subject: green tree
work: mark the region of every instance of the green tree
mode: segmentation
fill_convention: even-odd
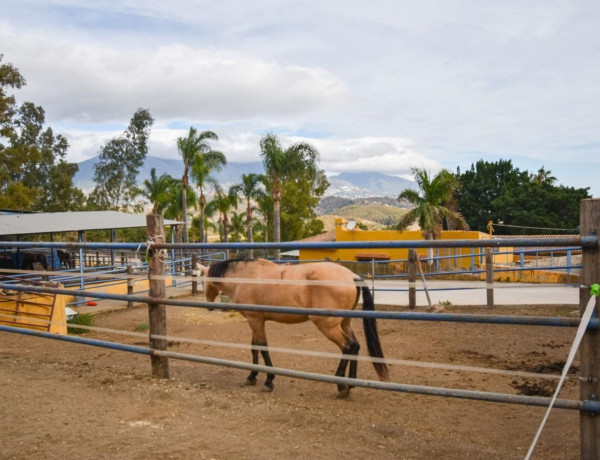
[[[457,172],[457,176],[461,183],[461,187],[457,194],[459,209],[472,227],[480,231],[486,231],[488,222],[503,223],[502,233],[511,235],[526,234],[549,234],[574,229],[579,225],[579,215],[580,201],[585,198],[589,198],[589,188],[578,189],[555,184],[556,178],[543,167],[535,174],[515,168],[509,159],[496,162],[487,162],[480,160],[467,171],[463,173]]]
[[[219,153],[212,150],[209,143],[209,140],[218,141],[218,137],[213,131],[204,131],[200,133],[194,128],[190,127],[187,137],[178,138],[177,144],[178,150],[182,157],[184,162],[184,172],[182,180],[182,195],[181,199],[182,203],[186,203],[189,184],[190,169],[196,168],[200,175],[201,184],[199,184],[201,191],[201,200],[204,197],[202,188],[204,184],[204,180],[208,180],[203,175],[205,167],[206,157]],[[184,206],[183,210],[184,232],[184,242],[188,242],[187,214],[187,210]],[[201,213],[205,205],[201,202]],[[201,228],[201,235],[203,233]]]
[[[247,221],[245,212],[239,213],[234,210],[231,212],[230,225],[229,227],[230,229],[231,240],[235,242],[240,242],[246,228]]]
[[[133,206],[135,198],[141,194],[141,190],[137,185],[137,177],[147,155],[148,151],[148,141],[151,127],[154,121],[148,110],[139,108],[132,117],[128,129],[119,137],[108,141],[101,149],[98,162],[95,166],[94,179],[96,186],[89,198],[89,204],[92,209],[99,209],[126,210]]]
[[[0,64],[0,207],[40,211],[54,211],[75,210],[81,208],[83,201],[83,193],[73,185],[73,177],[78,170],[78,166],[65,160],[68,149],[68,142],[64,136],[55,134],[51,128],[45,128],[45,113],[43,108],[27,101],[17,108],[14,96],[7,93],[8,88],[20,89],[26,82],[17,69],[10,64]]]
[[[282,190],[281,217],[281,236],[283,241],[294,241],[322,233],[324,226],[322,221],[317,218],[316,209],[329,184],[324,171],[317,168],[315,163],[307,162],[303,168],[293,171],[288,175],[283,183]]]
[[[302,172],[313,171],[318,171],[317,164],[319,157],[318,151],[310,144],[302,142],[283,149],[276,135],[268,134],[260,140],[261,155],[265,171],[267,190],[271,195],[273,203],[273,242],[281,242],[281,208],[283,184],[288,179],[292,180],[302,175]],[[278,248],[275,252],[275,258],[279,259],[279,252]]]
[[[230,191],[226,194],[219,186],[213,199],[206,204],[206,213],[210,216],[218,213],[218,219],[217,221],[219,225],[221,240],[226,243],[229,241],[229,231],[230,221],[229,217],[231,213],[236,207],[238,203],[238,199],[236,195]],[[229,250],[226,250],[227,258],[229,255]]]
[[[152,168],[150,178],[144,180],[144,187],[141,194],[148,199],[153,206],[152,211],[153,214],[162,214],[171,202],[175,179],[171,176],[165,173],[158,177],[157,177],[155,168]]]
[[[14,131],[13,117],[14,117],[17,109],[16,102],[14,95],[7,94],[7,89],[19,89],[26,84],[24,77],[20,74],[19,70],[10,63],[2,64],[3,54],[0,54],[0,138],[11,138]],[[0,143],[0,151],[3,147]]]
[[[260,225],[260,230],[262,233],[262,241],[269,242],[269,229],[273,219],[273,202],[272,195],[265,191],[256,198],[256,205],[262,217],[262,221]],[[265,176],[261,175],[260,180],[266,190],[268,182]],[[253,225],[253,239],[256,239],[255,236],[256,225]]]
[[[417,221],[422,231],[424,238],[428,240],[439,238],[443,225],[444,219],[451,219],[457,223],[459,229],[467,229],[468,225],[460,213],[448,209],[445,205],[452,197],[460,184],[454,175],[447,170],[441,170],[435,177],[431,178],[429,173],[424,169],[412,168],[412,173],[421,192],[407,188],[398,196],[398,200],[406,200],[415,207],[402,216],[397,225],[397,230],[404,230],[411,224]]]
[[[511,160],[500,160],[494,163],[480,160],[469,169],[462,174],[457,170],[457,177],[461,185],[457,193],[459,210],[472,229],[486,232],[489,221],[505,220],[505,216],[499,206],[498,199],[513,190],[519,189],[528,179],[528,173],[523,173],[513,166]]]
[[[201,242],[205,242],[206,234],[204,226],[206,221],[205,216],[206,201],[205,188],[210,185],[217,189],[218,185],[212,173],[220,171],[227,163],[225,155],[221,152],[211,148],[209,141],[218,141],[217,135],[211,131],[204,131],[198,134],[194,128],[190,128],[190,132],[184,146],[190,151],[183,156],[188,158],[188,163],[189,171],[184,173],[184,179],[189,172],[197,185],[200,191],[198,206],[200,210],[199,230]]]
[[[245,210],[247,236],[248,242],[252,243],[254,241],[253,236],[253,212],[254,208],[252,204],[253,200],[258,200],[265,194],[262,188],[261,175],[251,173],[249,174],[243,174],[241,177],[242,183],[232,187],[232,193],[242,196],[246,203],[246,212]],[[249,252],[250,259],[254,257],[252,248]]]

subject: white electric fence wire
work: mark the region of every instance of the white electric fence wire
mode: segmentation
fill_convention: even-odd
[[[427,362],[421,361],[384,358],[374,358],[366,356],[359,356],[344,354],[305,350],[300,350],[278,347],[254,345],[187,338],[176,336],[151,335],[141,332],[125,331],[99,327],[74,324],[68,324],[69,328],[81,329],[91,331],[135,337],[146,339],[150,338],[163,340],[237,349],[266,351],[297,355],[337,359],[345,359],[366,362],[375,362],[412,367],[462,372],[471,372],[527,378],[552,379],[560,379],[559,375],[520,371],[497,369],[463,365],[457,365]],[[30,321],[43,325],[60,323],[37,318],[26,318]],[[18,316],[0,313],[0,318],[17,319]]]
[[[529,460],[534,450],[556,400],[559,394],[568,372],[573,362],[576,353],[582,340],[595,308],[596,300],[595,295],[592,295],[581,318],[581,321],[571,348],[566,361],[557,386],[550,403],[531,445],[525,457],[525,460]]]
[[[139,281],[154,280],[159,280],[170,281],[174,276],[178,283],[187,282],[201,282],[251,284],[276,285],[301,285],[324,286],[356,286],[357,283],[351,282],[328,280],[304,280],[284,279],[278,278],[274,279],[260,278],[262,279],[248,278],[183,276],[175,274],[147,276],[147,274],[103,273],[93,273],[89,272],[85,273],[53,271],[19,270],[19,274],[27,274],[41,276],[50,276],[54,277],[65,276],[76,278],[87,277],[96,279],[125,280],[135,280]],[[543,285],[529,284],[525,283],[520,285],[502,285],[494,284],[494,290],[501,289],[535,288],[546,289],[554,287],[565,287],[564,284]],[[485,281],[481,281],[482,286],[470,286],[462,288],[471,290],[486,289]],[[5,269],[0,269],[0,273],[9,273],[14,275],[15,270]],[[407,280],[392,280],[392,282],[403,282],[409,284]],[[391,280],[380,280],[384,284]],[[357,284],[367,286],[362,281]]]

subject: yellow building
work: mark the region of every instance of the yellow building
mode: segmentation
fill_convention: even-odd
[[[402,261],[408,260],[408,248],[374,248],[372,249],[300,249],[299,254],[300,261],[319,260],[327,259],[340,262],[381,261],[390,261],[391,269],[401,271],[404,267],[392,267],[396,265],[403,265]],[[335,218],[335,230],[304,241],[366,242],[375,241],[409,241],[424,240],[421,231],[371,230],[362,230],[348,224],[345,219],[339,217]],[[446,270],[455,270],[479,268],[485,265],[485,248],[441,248],[433,250],[433,256],[438,258],[437,269]],[[442,231],[441,240],[476,240],[491,239],[488,234],[476,231]],[[509,259],[509,255],[498,254],[494,258],[494,263],[506,263]],[[420,258],[427,258],[428,248],[421,248],[416,251]]]

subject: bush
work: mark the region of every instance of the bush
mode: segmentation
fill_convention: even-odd
[[[89,314],[77,314],[71,319],[67,321],[67,324],[79,325],[88,326],[93,326],[93,316]],[[73,327],[67,327],[68,334],[77,335],[87,333],[89,330],[81,328]]]

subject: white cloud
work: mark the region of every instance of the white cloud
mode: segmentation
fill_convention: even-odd
[[[124,129],[137,107],[149,108],[156,121],[151,140],[151,154],[177,157],[174,141],[191,125],[216,131],[221,139],[218,147],[234,161],[258,161],[258,139],[268,131],[317,144],[328,172],[357,169],[406,172],[413,166],[463,168],[480,159],[518,158],[532,171],[546,164],[560,179],[568,177],[571,186],[592,186],[596,196],[600,193],[593,171],[600,155],[600,141],[597,125],[600,97],[597,23],[600,19],[600,3],[592,0],[507,0],[501,3],[465,1],[377,2],[368,5],[358,0],[318,2],[224,0],[220,2],[182,0],[174,9],[170,3],[154,1],[4,0],[0,31],[0,44],[6,60],[21,69],[29,84],[16,95],[45,107],[48,121],[66,127],[72,136],[74,158],[98,153],[92,142],[106,138],[106,121],[113,130]]]
[[[344,103],[346,91],[344,82],[322,68],[280,64],[225,50],[194,48],[184,45],[171,45],[148,49],[130,48],[118,49],[40,37],[36,35],[17,33],[5,24],[0,30],[0,42],[9,44],[4,50],[11,61],[15,62],[24,75],[43,75],[43,79],[28,79],[28,85],[21,91],[26,97],[49,109],[49,120],[64,120],[90,122],[121,120],[131,116],[138,106],[149,108],[153,116],[164,119],[215,122],[251,119],[276,120],[292,120],[316,113],[332,111]]]

